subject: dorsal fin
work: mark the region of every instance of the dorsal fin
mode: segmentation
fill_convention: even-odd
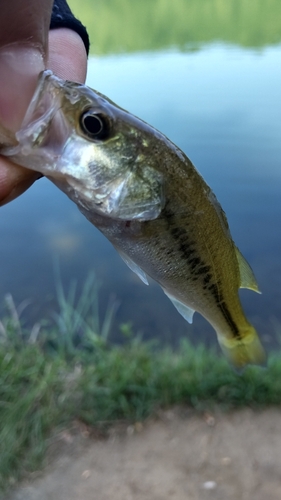
[[[237,259],[238,260],[240,275],[240,288],[247,288],[252,290],[258,293],[262,293],[260,291],[255,277],[253,271],[250,266],[237,247],[235,247]]]

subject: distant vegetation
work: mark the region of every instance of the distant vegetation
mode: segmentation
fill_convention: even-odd
[[[98,54],[157,50],[169,47],[176,47],[182,50],[191,50],[205,43],[220,41],[227,43],[256,48],[279,43],[281,39],[281,0],[275,0],[108,0],[69,0],[70,5],[76,15],[87,27],[91,40],[91,52]]]

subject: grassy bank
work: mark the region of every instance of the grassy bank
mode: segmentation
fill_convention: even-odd
[[[225,409],[241,407],[245,405],[258,407],[281,404],[281,356],[271,356],[267,369],[247,368],[240,377],[231,369],[223,358],[201,346],[193,347],[187,340],[183,340],[177,353],[168,348],[161,348],[134,338],[128,326],[123,325],[123,330],[128,338],[123,346],[111,346],[107,340],[112,310],[111,306],[102,324],[89,314],[97,299],[96,288],[93,294],[94,281],[89,281],[81,299],[76,302],[74,287],[66,297],[60,287],[59,294],[60,310],[53,323],[40,328],[36,324],[31,333],[23,328],[16,309],[9,297],[9,314],[0,324],[1,337],[0,352],[0,482],[2,490],[27,472],[40,467],[46,448],[47,439],[55,429],[70,425],[75,418],[94,426],[107,426],[116,420],[139,421],[153,414],[157,409],[176,404],[184,404],[202,410],[218,404]]]

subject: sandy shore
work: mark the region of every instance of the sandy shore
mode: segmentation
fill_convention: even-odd
[[[121,425],[114,428],[106,439],[90,435],[87,428],[77,424],[73,431],[64,431],[56,438],[50,447],[49,456],[49,464],[42,473],[35,474],[30,480],[7,496],[7,500],[158,500],[166,499],[179,500],[281,500],[281,409],[269,409],[258,413],[248,409],[227,414],[218,413],[199,415],[191,411],[174,409],[160,414],[158,419],[127,427]]]

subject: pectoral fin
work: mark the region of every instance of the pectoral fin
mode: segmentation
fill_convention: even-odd
[[[252,290],[258,293],[262,293],[260,291],[255,277],[253,271],[250,266],[237,247],[235,247],[237,259],[238,260],[240,275],[240,288],[247,288]]]
[[[121,251],[117,249],[118,252],[120,256],[130,269],[141,279],[144,284],[149,285],[146,273],[129,257]]]
[[[177,310],[184,318],[187,321],[191,324],[193,320],[193,315],[195,311],[191,308],[178,300],[171,295],[163,288],[164,293],[166,294],[173,304]]]

